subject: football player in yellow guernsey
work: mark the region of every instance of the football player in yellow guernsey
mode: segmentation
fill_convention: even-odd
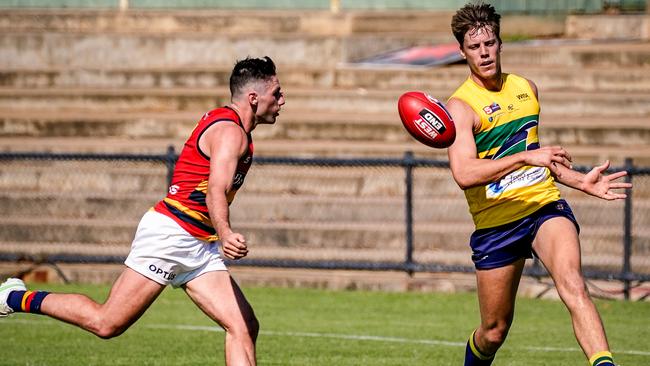
[[[490,365],[505,339],[513,319],[516,293],[526,258],[538,257],[551,275],[560,296],[570,313],[576,338],[592,366],[614,366],[600,316],[587,291],[581,269],[579,227],[569,206],[560,196],[555,181],[605,200],[623,199],[626,195],[613,190],[632,187],[629,183],[617,182],[626,172],[603,175],[610,162],[595,167],[587,175],[571,170],[571,156],[560,146],[541,147],[538,138],[539,106],[537,88],[533,82],[519,76],[502,72],[500,59],[502,44],[500,37],[500,16],[490,4],[471,3],[458,10],[451,20],[452,31],[459,43],[462,56],[467,60],[470,74],[466,81],[454,92],[446,105],[457,127],[457,138],[448,151],[453,177],[465,194],[476,228],[470,239],[472,259],[475,263],[481,322],[467,342],[465,366]]]

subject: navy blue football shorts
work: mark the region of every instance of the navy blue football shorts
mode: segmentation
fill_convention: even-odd
[[[495,227],[476,230],[471,236],[470,243],[473,252],[472,259],[477,269],[491,269],[505,266],[521,258],[533,258],[532,244],[539,228],[545,221],[554,217],[566,217],[574,223],[579,233],[580,229],[571,209],[565,200],[560,200],[547,204],[532,214],[516,221]]]

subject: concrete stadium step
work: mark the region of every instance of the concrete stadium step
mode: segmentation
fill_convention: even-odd
[[[355,158],[402,158],[405,151],[413,151],[417,157],[429,159],[447,160],[447,150],[429,148],[414,141],[400,142],[376,142],[329,140],[305,141],[279,139],[275,140],[255,140],[256,156],[286,156],[307,158],[328,157]],[[160,138],[135,139],[123,138],[99,138],[13,137],[0,137],[0,152],[39,152],[62,153],[114,153],[137,154],[164,154],[168,146],[175,146],[177,153],[183,147],[184,139]],[[564,145],[574,159],[574,163],[580,165],[595,165],[609,159],[614,166],[622,165],[625,158],[632,158],[636,166],[650,166],[650,147],[643,145],[625,146],[609,145]]]
[[[6,208],[7,215],[16,218],[28,218],[39,219],[51,217],[70,219],[101,219],[112,220],[116,218],[138,221],[144,213],[164,196],[164,189],[160,189],[160,194],[149,193],[131,194],[99,193],[80,192],[73,194],[63,194],[59,192],[46,191],[34,192],[11,192],[2,187],[0,194],[0,205]]]
[[[633,67],[646,68],[650,67],[650,43],[641,41],[622,42],[616,41],[608,41],[598,42],[575,40],[561,40],[546,42],[534,41],[517,44],[511,44],[505,43],[501,57],[505,70],[514,65],[543,66],[556,66],[560,68],[588,67],[605,68]]]
[[[101,34],[109,33],[168,34],[251,35],[265,35],[269,33],[296,35],[314,34],[319,35],[346,35],[360,33],[404,34],[441,33],[450,34],[449,24],[453,13],[449,11],[422,11],[392,10],[388,12],[366,11],[347,11],[335,14],[326,9],[320,10],[246,10],[214,9],[188,10],[183,9],[163,10],[129,9],[128,11],[80,9],[69,10],[63,9],[34,10],[24,9],[2,9],[1,14],[0,29],[4,32],[47,32]]]
[[[647,71],[636,66],[628,67],[603,68],[597,67],[565,67],[559,68],[554,65],[509,64],[502,69],[506,72],[518,74],[534,81],[538,87],[542,96],[545,92],[558,91],[606,91],[615,92],[647,91],[650,86],[647,82],[650,78]],[[360,87],[372,89],[432,90],[445,89],[454,90],[469,76],[467,65],[453,65],[442,67],[408,67],[360,65],[349,64],[335,68],[335,87]],[[279,75],[283,78],[284,74]]]
[[[109,110],[118,112],[123,111],[203,111],[229,103],[230,95],[227,88],[203,88],[145,89],[74,88],[28,89],[16,88],[0,88],[0,110],[13,109],[53,111],[78,110],[83,109],[90,113]],[[545,113],[555,115],[564,114],[572,116],[582,116],[635,117],[650,116],[650,92],[646,93],[566,92],[557,92],[541,94],[540,99]],[[318,89],[312,88],[285,91],[287,100],[285,111],[311,110],[313,114],[322,111],[330,111],[335,107],[339,112],[362,113],[395,113],[397,99],[405,90],[329,89]],[[442,100],[447,99],[452,90],[431,90],[429,94]]]
[[[186,11],[130,11],[49,10],[2,10],[0,20],[0,43],[6,55],[0,62],[4,67],[29,65],[39,67],[58,65],[91,67],[116,65],[149,66],[229,65],[235,60],[251,54],[269,54],[283,64],[332,65],[414,45],[455,42],[449,28],[451,12],[421,11],[357,12],[330,13],[326,11],[220,11],[216,10]],[[518,64],[548,64],[562,66],[609,66],[613,64],[649,67],[648,45],[641,42],[612,42],[590,43],[584,40],[564,40],[511,43],[504,49],[505,59]],[[506,38],[510,35],[532,37],[564,34],[564,20],[550,17],[522,16],[510,16],[503,19],[502,36]],[[211,59],[195,56],[209,54]]]
[[[244,233],[251,248],[272,246],[306,250],[313,248],[326,248],[344,250],[353,248],[382,250],[386,249],[403,250],[405,243],[404,223],[337,223],[305,222],[295,223],[281,222],[265,223],[247,222],[232,224],[235,229]],[[57,219],[39,220],[15,218],[0,218],[0,224],[5,240],[16,242],[34,242],[39,241],[62,244],[80,242],[115,245],[125,245],[132,240],[137,224],[128,220],[113,220],[109,222],[103,219]],[[473,224],[428,224],[414,224],[414,249],[445,250],[458,250],[466,247],[468,239],[473,230]],[[582,250],[586,252],[621,255],[623,250],[621,229],[617,226],[605,227],[600,226],[594,227],[583,225],[581,233]],[[635,255],[646,255],[650,250],[650,229],[641,228],[634,233],[633,248]]]
[[[0,135],[7,137],[12,136],[47,137],[78,137],[171,138],[182,139],[188,136],[200,116],[193,112],[117,112],[87,113],[83,111],[53,112],[5,110],[0,112]],[[272,128],[260,128],[255,131],[255,141],[278,139],[312,140],[333,139],[347,140],[351,142],[362,141],[408,142],[413,140],[405,131],[396,112],[384,113],[351,114],[334,111],[327,113],[312,113],[308,111],[285,112]],[[650,124],[647,117],[632,117],[613,122],[611,117],[573,117],[565,115],[542,115],[543,126],[540,135],[545,144],[582,145],[645,145],[650,139]]]
[[[107,9],[96,10],[90,9],[1,9],[0,31],[11,32],[107,33],[167,34],[172,33],[238,34],[243,34],[252,36],[273,33],[297,35],[308,34],[339,36],[370,33],[383,35],[396,34],[422,35],[443,34],[451,37],[449,26],[454,10],[411,10],[391,9],[386,11],[346,9],[342,12],[332,13],[328,8],[329,3],[323,2],[320,10],[296,9],[269,10],[207,9],[175,9],[171,10],[133,9],[126,11]],[[507,37],[514,35],[521,37],[555,36],[564,32],[565,20],[559,17],[511,14],[502,20],[502,36]]]
[[[99,194],[107,194],[110,199],[110,194],[136,194],[140,195],[150,193],[165,194],[167,185],[165,164],[158,162],[117,161],[94,161],[88,162],[80,161],[16,160],[10,161],[2,160],[0,174],[0,189],[7,192],[50,192],[55,191],[59,194],[80,194],[84,192]]]
[[[294,34],[269,32],[254,36],[240,33],[219,35],[206,33],[159,33],[153,34],[131,33],[88,33],[66,32],[8,31],[0,33],[0,43],[4,51],[0,56],[0,65],[6,68],[26,67],[37,68],[57,67],[108,68],[118,65],[133,67],[174,67],[230,65],[236,60],[251,55],[269,55],[281,65],[321,66],[332,66],[342,62],[353,62],[363,60],[391,50],[399,50],[407,47],[436,44],[447,44],[455,42],[450,32],[440,33],[428,33],[370,32],[342,35],[305,34],[298,37]],[[603,42],[597,43],[560,40],[554,42],[508,43],[503,52],[504,65],[554,65],[560,67],[650,67],[650,48],[646,42]],[[208,59],[196,55],[211,55]]]
[[[222,35],[203,33],[165,33],[149,34],[131,33],[119,34],[113,33],[101,34],[27,32],[0,32],[0,41],[3,51],[0,55],[0,65],[7,68],[29,67],[34,68],[64,67],[85,68],[111,68],[117,65],[132,67],[196,67],[233,65],[235,61],[248,57],[268,55],[279,65],[321,67],[332,66],[344,61],[364,59],[386,51],[432,43],[449,43],[452,38],[451,34],[358,33],[343,37],[336,35],[305,34],[298,37],[294,34],[269,32],[253,36],[239,33]]]
[[[2,178],[0,188],[9,192],[53,192],[80,195],[84,193],[96,194],[123,194],[166,193],[166,168],[162,164],[139,167],[136,163],[114,161],[96,162],[39,161],[36,165],[24,160],[3,161]],[[370,166],[344,167],[332,167],[273,165],[258,165],[249,172],[246,181],[247,192],[270,194],[287,193],[293,195],[317,195],[335,197],[404,197],[404,169],[399,167],[374,167]],[[436,171],[430,171],[417,177],[414,188],[435,187],[438,194],[461,194],[445,169]]]
[[[164,154],[169,146],[175,147],[177,153],[181,151],[184,141],[180,139],[164,138],[135,139],[131,138],[76,138],[56,137],[52,138],[44,137],[38,137],[34,138],[26,137],[6,137],[0,136],[0,151],[5,152],[29,152],[62,153],[102,153],[147,154]],[[256,142],[256,154],[259,154],[258,145]]]
[[[107,69],[80,69],[60,68],[38,69],[0,69],[0,86],[19,88],[86,87],[134,88],[217,87],[227,85],[232,66],[228,65],[219,67],[191,68],[160,68],[122,69],[118,67]],[[285,89],[312,87],[422,90],[454,89],[468,77],[467,65],[439,67],[405,67],[349,64],[322,68],[284,66],[279,64],[278,69],[281,82]],[[650,90],[650,73],[637,67],[617,68],[579,68],[535,67],[516,65],[507,69],[508,72],[519,74],[535,81],[541,93],[559,90],[627,92],[646,92]]]
[[[232,65],[210,67],[162,68],[122,69],[118,67],[113,67],[109,69],[85,68],[81,69],[59,68],[25,69],[10,69],[0,70],[0,86],[9,87],[81,87],[144,88],[205,87],[216,87],[229,85],[229,77],[232,69]],[[337,70],[333,67],[297,67],[289,65],[285,67],[278,65],[278,72],[283,86],[320,87],[330,87],[336,85]]]
[[[130,249],[131,243],[108,244],[94,243],[73,242],[59,243],[40,240],[31,242],[21,241],[8,241],[4,238],[0,243],[0,253],[7,254],[16,254],[38,258],[42,258],[46,256],[59,255],[99,256],[126,256]]]

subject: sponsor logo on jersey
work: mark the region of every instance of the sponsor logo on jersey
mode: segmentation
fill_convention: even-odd
[[[547,177],[547,171],[545,167],[534,167],[532,168],[523,168],[507,175],[499,181],[491,183],[486,186],[486,198],[493,199],[498,197],[502,194],[507,191],[524,187],[528,187],[543,182]]]
[[[240,172],[236,172],[236,173],[233,179],[233,183],[232,185],[234,189],[237,189],[243,185],[245,176],[247,174]]]
[[[517,95],[518,100],[523,101],[529,100],[530,98],[530,96],[526,93],[522,93]]]
[[[483,107],[483,111],[487,114],[489,115],[497,111],[501,110],[501,108],[499,104],[495,102],[494,101],[491,105]]]
[[[176,274],[172,272],[168,271],[164,271],[163,269],[159,268],[153,264],[150,264],[148,268],[149,270],[157,275],[162,275],[163,278],[167,280],[173,280],[176,276]]]

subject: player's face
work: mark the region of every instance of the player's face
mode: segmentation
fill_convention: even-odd
[[[258,124],[273,124],[278,116],[281,108],[285,103],[285,99],[277,76],[273,76],[268,81],[261,83],[258,89],[257,108],[255,114],[256,120]]]
[[[463,45],[461,48],[461,53],[466,59],[473,76],[480,82],[502,77],[501,76],[501,66],[500,61],[501,43],[496,36],[490,27],[485,27],[472,29],[465,34]]]

